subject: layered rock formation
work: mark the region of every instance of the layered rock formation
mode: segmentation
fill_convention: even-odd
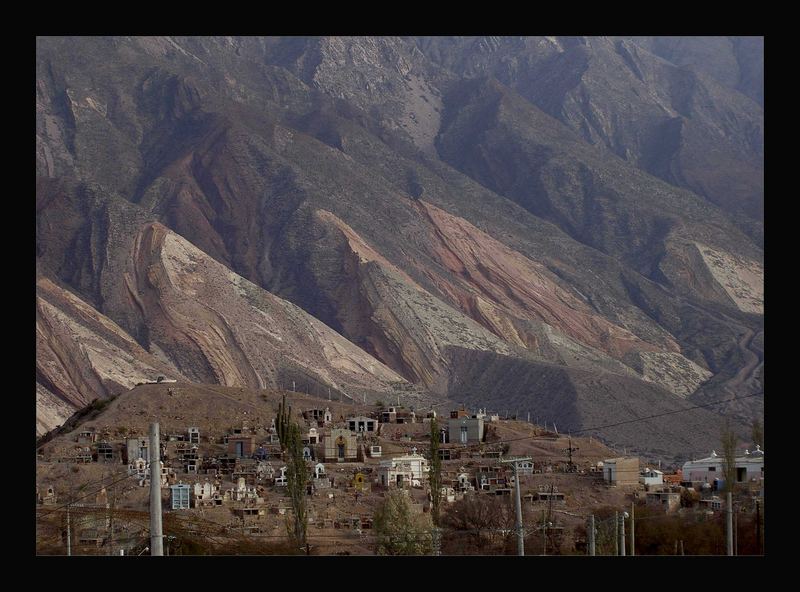
[[[210,383],[284,387],[292,380],[324,395],[329,387],[356,396],[405,392],[420,403],[434,396],[459,401],[478,384],[497,405],[537,394],[538,406],[568,409],[575,430],[588,424],[612,392],[622,393],[607,413],[632,418],[650,406],[685,410],[687,398],[704,402],[763,391],[763,296],[762,205],[763,117],[760,106],[744,94],[746,61],[737,57],[741,81],[687,67],[693,53],[643,39],[589,38],[63,38],[37,39],[37,266],[39,275],[73,291],[86,308],[82,318],[105,318],[129,339],[94,321],[95,353],[63,346],[87,324],[49,301],[40,304],[40,374],[41,425],[51,425],[70,408],[128,384],[122,380],[152,369]],[[730,409],[742,418],[759,414],[757,407]],[[129,360],[114,370],[104,357]],[[524,378],[502,382],[512,370]]]

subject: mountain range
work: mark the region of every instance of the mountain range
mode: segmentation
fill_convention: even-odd
[[[39,37],[36,50],[37,434],[48,431],[95,398],[109,397],[159,375],[196,383],[284,389],[292,382],[319,396],[395,401],[418,407],[463,404],[535,416],[565,432],[624,423],[592,432],[615,446],[672,456],[713,448],[724,415],[741,425],[763,415],[763,38],[605,37]]]

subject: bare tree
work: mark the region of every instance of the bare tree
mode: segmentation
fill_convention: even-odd
[[[514,539],[513,533],[515,518],[515,511],[512,507],[510,495],[501,497],[478,494],[471,494],[456,502],[448,505],[447,511],[442,518],[442,525],[447,529],[445,533],[445,546],[450,552],[487,554],[490,550],[502,553],[506,540]]]

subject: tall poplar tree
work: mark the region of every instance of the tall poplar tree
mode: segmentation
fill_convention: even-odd
[[[439,453],[439,431],[437,419],[433,418],[431,422],[430,441],[430,458],[429,481],[431,496],[431,517],[435,526],[439,525],[441,494],[441,486],[442,482],[441,473],[441,466],[442,462]]]

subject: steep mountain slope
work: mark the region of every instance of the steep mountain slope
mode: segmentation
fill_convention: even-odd
[[[149,350],[192,380],[260,387],[294,379],[362,394],[407,390],[422,401],[426,392],[461,400],[465,376],[483,372],[482,385],[513,368],[558,367],[566,389],[553,389],[553,406],[576,404],[575,425],[587,425],[598,392],[619,390],[630,401],[661,399],[664,408],[678,409],[686,397],[751,393],[763,388],[749,357],[763,338],[761,249],[734,227],[728,213],[690,192],[673,187],[586,140],[512,89],[482,75],[463,81],[454,64],[433,58],[414,41],[394,38],[42,38],[37,45],[37,263],[42,274],[64,283]],[[533,370],[502,396],[513,399],[550,385]],[[630,418],[647,404],[620,405],[615,412]],[[273,295],[288,300],[342,335],[338,336]],[[582,372],[595,373],[603,387],[581,378]]]
[[[540,37],[443,38],[439,37],[413,40],[425,55],[464,78],[490,75],[521,94],[527,100],[566,125],[590,143],[604,147],[635,166],[674,185],[695,192],[721,208],[733,221],[759,244],[763,244],[763,109],[750,98],[737,92],[732,77],[741,75],[733,44],[723,38],[695,38],[691,41],[666,38]],[[750,48],[757,39],[735,41],[735,47],[749,46],[740,53],[744,71],[750,73],[758,61],[757,48]],[[759,80],[755,72],[744,77]],[[744,84],[752,91],[757,82]]]
[[[404,384],[404,379],[295,306],[268,293],[232,272],[180,237],[158,223],[144,226],[136,237],[130,257],[130,275],[126,274],[131,297],[138,296],[142,317],[141,322],[151,328],[149,341],[169,356],[186,375],[199,382],[262,388],[266,386],[285,386],[289,379],[302,376],[308,388],[331,388],[335,394],[340,390],[358,395],[393,391],[393,383]]]
[[[692,408],[691,403],[670,396],[661,388],[631,378],[488,354],[484,352],[461,352],[464,371],[455,378],[454,391],[460,393],[462,401],[471,406],[505,410],[523,417],[528,412],[542,424],[555,425],[560,433],[580,432],[582,436],[591,435],[620,448],[626,447],[630,453],[645,452],[668,458],[683,451],[711,448],[718,445],[718,431],[708,428],[719,420],[711,410]],[[648,418],[659,417],[628,423],[632,418]]]
[[[751,98],[764,108],[764,38],[753,36],[712,37],[708,36],[691,37],[687,36],[669,36],[653,37],[637,36],[629,39],[652,53],[677,65],[701,72],[713,78],[722,85],[739,91]]]
[[[701,284],[698,277],[687,276],[686,269],[703,269],[703,265],[688,266],[684,262],[696,249],[695,241],[717,241],[718,249],[746,262],[745,267],[760,266],[761,252],[729,222],[721,211],[699,200],[691,193],[676,190],[617,159],[604,157],[529,104],[492,81],[475,79],[452,87],[437,146],[443,158],[487,187],[512,199],[535,214],[553,221],[575,238],[621,260],[649,278],[673,286],[682,294],[700,295],[721,304],[735,304],[716,280]],[[746,272],[737,265],[730,272],[738,277]]]
[[[37,281],[37,362],[36,371],[37,393],[37,434],[45,432],[60,424],[77,409],[90,403],[93,399],[106,397],[131,388],[139,382],[156,379],[159,374],[172,378],[184,378],[172,364],[157,358],[145,350],[116,324],[70,292],[43,277]]]
[[[147,352],[121,328],[75,296],[44,278],[38,282],[37,331],[37,370],[38,396],[46,400],[40,422],[48,430],[64,420],[66,410],[82,407],[95,398],[113,394],[159,375],[208,383],[256,388],[285,387],[294,381],[307,392],[352,397],[402,392],[406,400],[420,395],[404,379],[295,306],[264,291],[235,274],[159,224],[147,224],[135,235],[124,273],[125,295],[147,334]]]

